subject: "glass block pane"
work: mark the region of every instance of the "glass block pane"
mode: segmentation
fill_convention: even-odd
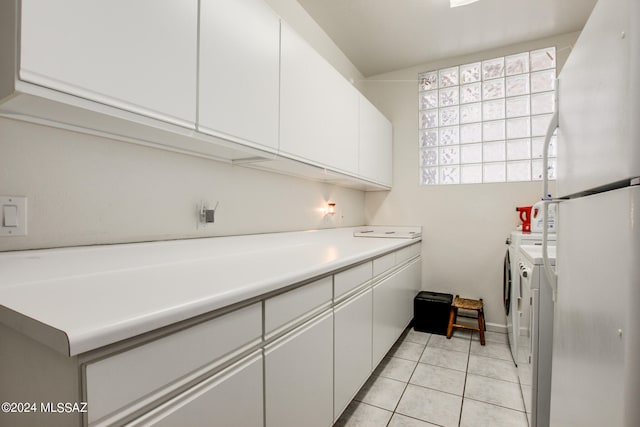
[[[481,75],[481,63],[479,62],[477,63],[467,64],[460,66],[460,83],[462,84],[476,82],[480,81]]]
[[[507,98],[506,103],[506,116],[507,118],[527,116],[530,114],[530,103],[529,94],[524,96],[517,97],[511,98]]]
[[[432,147],[438,145],[438,132],[436,128],[432,130],[424,130],[420,131],[420,147]]]
[[[482,62],[483,80],[498,78],[504,76],[504,57],[487,60]]]
[[[421,129],[432,128],[438,126],[438,110],[430,110],[426,111],[422,111],[420,114],[420,125]]]
[[[544,69],[555,68],[556,64],[556,56],[555,47],[548,48],[532,51],[530,54],[531,71],[543,70]]]
[[[497,79],[495,80],[487,81],[483,82],[482,89],[483,87],[483,99],[486,100],[498,98],[505,97],[505,83],[504,79]]]
[[[469,84],[461,86],[460,91],[460,103],[468,103],[477,102],[481,100],[481,83],[472,83],[474,84]]]
[[[440,165],[459,164],[459,145],[453,145],[451,146],[441,147],[439,152],[440,160]]]
[[[459,144],[459,130],[457,126],[450,127],[440,128],[440,145],[444,145]]]
[[[554,90],[555,86],[555,70],[551,70],[543,71],[535,73],[531,73],[530,77],[531,81],[531,93],[540,92]]]
[[[506,75],[508,76],[525,73],[529,72],[529,52],[508,56],[505,59]]]
[[[544,137],[532,138],[532,158],[542,158],[543,156],[544,141]],[[557,157],[557,137],[553,136],[551,139],[549,147],[549,157]]]
[[[447,167],[440,167],[440,184],[459,184],[460,173],[459,166],[451,166]]]
[[[528,159],[530,155],[530,147],[531,143],[530,139],[526,138],[526,139],[511,140],[507,141],[507,160],[515,160]]]
[[[532,180],[539,181],[543,180],[543,162],[540,158],[539,160],[532,160]],[[548,175],[549,179],[557,179],[557,174],[556,167],[557,169],[557,164],[555,159],[549,159],[548,168]]]
[[[486,162],[502,161],[505,160],[505,141],[498,141],[496,142],[483,143],[483,161]]]
[[[551,114],[547,114],[549,115],[533,116],[531,118],[531,136],[545,136],[549,126],[552,116]]]
[[[459,102],[459,91],[457,86],[448,88],[441,89],[439,94],[440,96],[440,106],[448,106],[457,105]]]
[[[521,75],[506,77],[506,96],[515,96],[528,94],[530,90],[529,87],[529,74]]]
[[[454,86],[459,84],[458,75],[458,67],[450,67],[452,68],[444,69],[439,71],[439,82],[440,88],[442,88],[450,86]]]
[[[505,162],[500,162],[498,163],[487,163],[483,164],[483,182],[505,182]]]
[[[484,101],[482,105],[483,107],[483,120],[494,120],[501,119],[505,118],[505,102],[504,98],[488,101]]]
[[[433,71],[431,72],[423,73],[418,75],[419,85],[419,91],[425,91],[439,88],[438,87],[438,71]]]
[[[532,160],[532,166],[531,164],[532,170],[532,177],[531,179],[535,181],[541,181],[543,178],[542,171],[543,167],[543,163],[542,160]]]
[[[507,119],[507,139],[514,139],[525,138],[530,136],[530,117],[522,117],[524,118]]]
[[[553,113],[554,109],[554,92],[545,92],[531,95],[531,114],[538,114]]]
[[[531,176],[531,166],[529,160],[521,161],[507,162],[507,181],[511,182],[522,181],[529,181]]]
[[[459,122],[459,109],[457,106],[455,107],[440,108],[440,126],[446,126],[457,125]]]
[[[482,175],[483,171],[481,166],[483,165],[477,164],[475,165],[463,165],[461,168],[461,183],[465,184],[478,183],[482,183]]]
[[[438,165],[438,149],[436,148],[434,149],[427,149],[421,151],[421,157],[420,161],[421,167],[436,166]]]
[[[465,104],[460,106],[460,123],[465,123],[480,122],[482,119],[482,112],[480,103],[475,103],[473,104]]]
[[[460,126],[460,142],[465,144],[468,143],[481,142],[482,138],[482,123],[476,123]]]
[[[422,169],[421,174],[421,183],[425,185],[434,185],[438,184],[438,169],[434,167],[432,168],[426,168]]]
[[[470,144],[461,146],[461,163],[465,164],[470,163],[482,163],[482,144]]]
[[[483,141],[504,140],[505,138],[505,120],[499,120],[497,121],[483,122]]]
[[[430,109],[438,107],[438,90],[430,90],[432,91],[421,92],[420,95],[420,107],[419,105],[420,110]]]

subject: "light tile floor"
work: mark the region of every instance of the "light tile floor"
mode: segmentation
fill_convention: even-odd
[[[477,332],[457,330],[449,341],[443,336],[418,332],[410,328],[396,343],[336,423],[340,427],[423,427],[431,426],[454,427],[528,427],[522,396],[518,382],[517,369],[512,360],[505,334],[486,332],[486,346],[481,346]]]

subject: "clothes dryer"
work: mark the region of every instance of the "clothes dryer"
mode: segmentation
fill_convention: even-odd
[[[503,297],[506,319],[508,339],[514,364],[518,366],[518,341],[521,341],[529,329],[529,309],[528,305],[522,303],[522,287],[518,265],[520,258],[520,246],[525,245],[531,245],[542,246],[542,233],[538,233],[517,231],[512,231],[506,242],[508,246],[504,260],[503,291]],[[549,239],[550,245],[555,245],[555,234],[549,234]]]

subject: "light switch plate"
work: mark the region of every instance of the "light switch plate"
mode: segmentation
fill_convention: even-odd
[[[27,236],[27,197],[11,196],[0,196],[0,236]]]

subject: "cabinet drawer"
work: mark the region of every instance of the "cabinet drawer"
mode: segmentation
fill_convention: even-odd
[[[355,289],[359,286],[372,278],[372,261],[370,261],[340,273],[334,275],[334,299],[337,299],[342,296],[347,294],[350,291]]]
[[[414,257],[419,255],[421,251],[421,244],[417,243],[407,247],[405,247],[395,252],[396,256],[396,264],[400,264]]]
[[[129,424],[128,427],[141,426],[167,427],[180,426],[196,426],[205,423],[209,425],[224,426],[262,427],[264,423],[263,410],[263,365],[260,351],[241,361],[197,385],[142,417]]]
[[[195,371],[211,368],[261,341],[262,325],[262,312],[260,302],[251,305],[115,355],[86,365],[85,372],[86,391],[89,410],[88,419],[90,424],[105,420],[105,425],[113,420],[104,418],[118,410],[116,417],[119,418],[143,406],[156,398],[203,373]],[[137,402],[129,407],[125,408],[130,402]]]
[[[373,277],[375,277],[394,267],[396,263],[396,254],[395,252],[380,257],[373,260]]]
[[[310,317],[319,309],[323,309],[331,303],[332,295],[332,277],[330,276],[314,282],[265,300],[265,335],[269,335],[297,319],[301,321]]]

